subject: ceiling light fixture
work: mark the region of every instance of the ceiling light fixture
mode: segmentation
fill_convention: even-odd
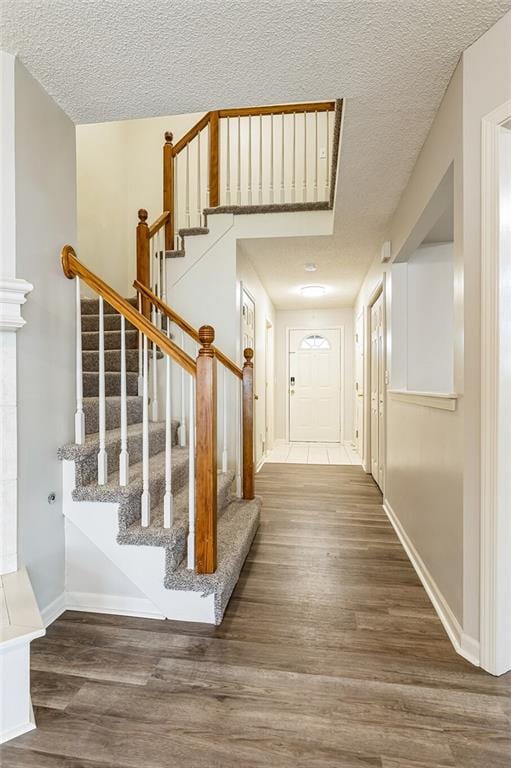
[[[308,298],[317,297],[325,295],[326,291],[326,287],[321,285],[308,285],[300,288],[300,292],[302,296]]]
[[[316,264],[311,262],[312,263],[306,263],[304,266],[305,271],[309,272],[313,272],[317,271],[317,266]]]

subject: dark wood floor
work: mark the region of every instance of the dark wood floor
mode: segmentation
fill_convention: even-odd
[[[259,474],[256,487],[264,500],[262,523],[223,622],[220,628],[69,612],[51,626],[46,637],[32,643],[33,699],[39,728],[0,749],[1,768],[161,768],[297,768],[433,768],[440,765],[467,768],[511,768],[511,674],[496,680],[456,655],[381,508],[380,492],[359,467],[269,464]]]

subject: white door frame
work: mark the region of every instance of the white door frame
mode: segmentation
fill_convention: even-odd
[[[340,359],[340,385],[339,389],[340,405],[339,415],[340,421],[340,443],[344,444],[344,370],[345,360],[344,337],[344,326],[332,325],[322,325],[324,326],[314,328],[299,326],[286,327],[286,379],[285,383],[286,389],[286,441],[290,443],[290,389],[289,385],[290,373],[289,365],[290,345],[290,335],[291,331],[299,331],[308,332],[326,330],[340,330],[340,345],[339,349]]]
[[[509,314],[511,303],[511,267],[508,249],[511,245],[511,221],[502,217],[500,209],[503,194],[511,201],[511,173],[503,180],[501,170],[502,126],[511,118],[511,100],[482,119],[481,217],[481,507],[480,576],[480,665],[492,674],[499,675],[511,669],[511,480],[509,468],[511,453],[511,404],[509,394],[511,390],[511,326]]]
[[[364,343],[364,431],[364,455],[362,459],[362,465],[365,472],[371,475],[371,397],[370,393],[371,387],[371,309],[379,297],[383,295],[383,350],[384,382],[383,415],[384,430],[383,453],[383,485],[382,492],[385,497],[386,478],[387,416],[386,380],[387,376],[387,329],[386,306],[386,275],[384,274],[382,280],[378,282],[369,299],[365,308],[364,325],[365,338]]]
[[[265,321],[265,423],[265,455],[273,448],[274,440],[274,325],[270,319],[266,316]],[[271,343],[269,344],[269,337],[271,337]],[[271,413],[268,407],[271,406]]]

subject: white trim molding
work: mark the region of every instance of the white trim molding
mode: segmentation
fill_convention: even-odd
[[[387,499],[384,499],[383,508],[421,582],[456,652],[475,666],[479,666],[479,642],[465,633],[442,593],[413,544]]]
[[[22,279],[12,278],[0,278],[0,331],[16,331],[25,325],[25,321],[21,314],[21,306],[26,302],[26,295],[33,290],[33,285]]]
[[[511,476],[509,470],[511,455],[511,434],[508,427],[511,417],[510,387],[511,329],[509,318],[509,307],[511,303],[511,270],[509,262],[509,248],[511,244],[511,223],[509,213],[511,202],[511,171],[502,161],[502,151],[511,152],[511,133],[502,126],[511,118],[511,100],[482,119],[481,216],[481,467],[480,624],[481,664],[489,673],[500,675],[511,669],[511,527]]]
[[[451,411],[456,411],[457,400],[458,396],[454,393],[442,393],[415,391],[396,389],[386,390],[390,399],[416,405]]]

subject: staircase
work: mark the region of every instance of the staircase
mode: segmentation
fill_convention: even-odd
[[[209,113],[173,147],[171,134],[167,134],[163,152],[163,213],[150,225],[147,211],[141,208],[136,232],[137,260],[136,298],[124,299],[79,261],[71,245],[63,247],[62,264],[65,276],[76,281],[76,390],[75,441],[60,448],[64,480],[64,513],[69,521],[127,577],[152,606],[151,614],[163,618],[220,623],[259,523],[260,501],[254,494],[254,433],[253,350],[246,349],[242,368],[214,345],[215,330],[206,324],[197,330],[166,303],[174,259],[185,258],[187,238],[208,239],[207,219],[214,214],[304,213],[332,210],[342,110],[339,101]],[[280,121],[280,190],[277,198],[273,137],[271,141],[268,200],[263,191],[263,117],[274,130],[274,114]],[[259,114],[259,193],[252,175],[253,157],[249,154],[246,184],[242,183],[241,141],[244,119],[251,152],[253,121]],[[324,179],[318,175],[319,146],[318,115],[324,115],[328,155],[333,159]],[[293,132],[291,199],[285,198],[285,130]],[[303,118],[304,158],[302,181],[297,176],[296,128],[300,114]],[[224,190],[220,184],[222,120],[226,131],[227,170]],[[231,173],[231,119],[237,121],[237,170]],[[315,127],[314,160],[307,165],[307,134]],[[191,154],[195,154],[196,196],[192,204],[190,194]],[[208,133],[208,158],[204,164],[201,132]],[[312,169],[312,197],[307,184],[309,165]],[[84,286],[98,298],[86,298],[81,294]],[[296,199],[299,182],[303,189],[301,203]]]

